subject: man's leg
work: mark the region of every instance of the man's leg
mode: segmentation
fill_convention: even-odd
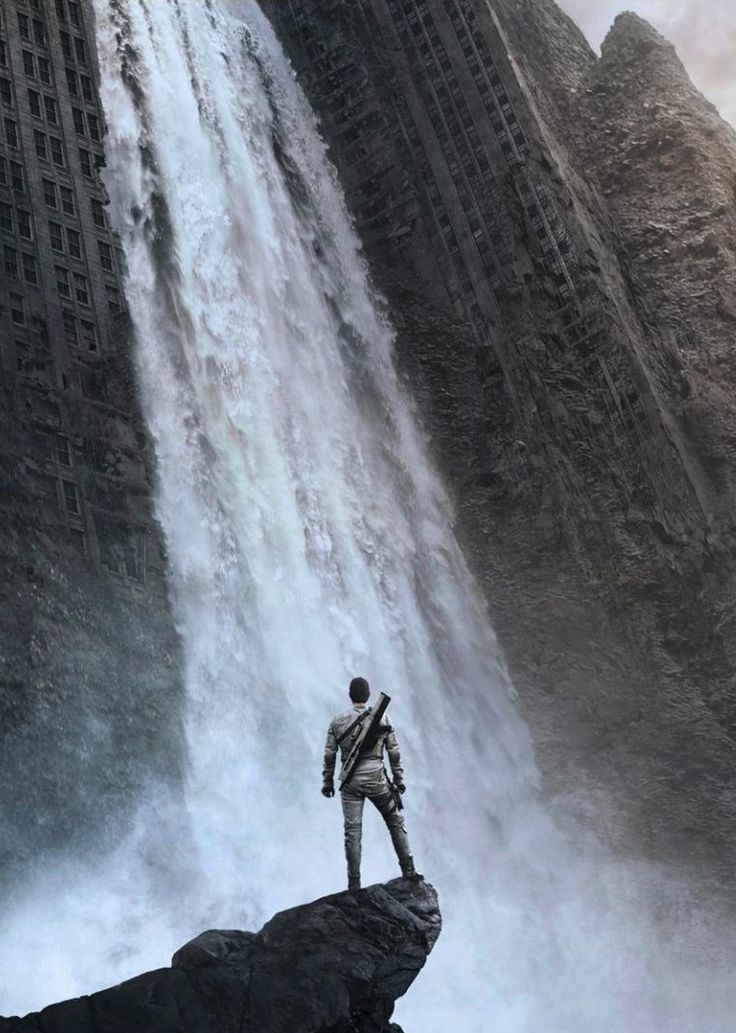
[[[362,836],[362,820],[364,801],[362,793],[348,786],[341,791],[341,797],[344,819],[344,839],[348,878],[348,889],[360,889],[361,844]]]
[[[394,795],[391,791],[383,775],[378,782],[366,794],[379,811],[388,828],[391,838],[400,866],[402,874],[407,877],[412,877],[417,875],[410,847],[403,814],[397,805]]]

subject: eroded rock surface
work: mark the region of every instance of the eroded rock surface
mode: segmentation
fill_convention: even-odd
[[[389,1023],[395,1000],[407,991],[424,964],[440,933],[441,919],[436,891],[429,883],[398,879],[351,893],[339,893],[277,914],[258,932],[211,930],[200,935],[175,952],[171,968],[153,971],[96,994],[50,1006],[39,1013],[20,1018],[0,1019],[0,1033],[243,1033],[401,1033],[397,1025]]]

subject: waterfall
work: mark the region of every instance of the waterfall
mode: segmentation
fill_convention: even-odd
[[[238,20],[212,0],[95,0],[103,98],[108,120],[106,181],[129,269],[127,284],[143,410],[157,456],[157,512],[166,536],[173,604],[184,653],[187,701],[185,808],[166,812],[165,791],[154,786],[132,836],[114,855],[84,868],[72,858],[37,887],[12,924],[18,960],[7,959],[28,1008],[163,964],[182,941],[210,926],[255,928],[274,911],[344,887],[340,804],[321,797],[321,754],[328,721],[345,706],[348,680],[359,674],[393,697],[390,712],[405,756],[407,824],[418,866],[439,889],[446,927],[426,969],[396,1013],[408,1031],[482,1033],[691,1032],[707,1006],[715,1017],[707,1033],[726,1033],[729,973],[697,971],[688,960],[693,943],[706,941],[676,887],[643,866],[614,864],[581,832],[562,834],[537,798],[537,775],[528,732],[518,716],[488,614],[453,533],[453,513],[392,358],[392,330],[369,284],[357,242],[311,113],[266,20],[252,1]],[[365,814],[363,881],[385,880],[398,874],[387,834],[376,814]],[[17,943],[18,930],[40,909],[44,917],[46,974],[37,986],[22,963],[39,944]],[[666,945],[644,902],[649,898],[682,908],[681,941]]]

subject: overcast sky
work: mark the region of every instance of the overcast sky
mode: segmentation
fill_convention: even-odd
[[[616,15],[624,10],[632,10],[645,18],[675,45],[694,82],[719,109],[723,117],[736,126],[736,0],[557,0],[562,8],[571,15],[586,34],[593,47],[597,50]]]

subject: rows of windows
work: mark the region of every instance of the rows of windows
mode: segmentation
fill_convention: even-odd
[[[415,4],[408,0],[388,0],[388,6],[401,41],[407,47],[413,42],[421,57],[430,84],[421,90],[422,96],[448,167],[467,225],[487,274],[495,285],[500,279],[500,266],[493,242],[495,230],[493,206],[489,188],[491,167],[456,75],[438,33],[428,6],[425,2]],[[437,220],[446,239],[453,235],[448,214],[444,210]],[[439,198],[439,191],[433,181],[429,193],[435,207]],[[463,283],[470,294],[474,294],[470,280],[464,274]]]
[[[575,294],[575,287],[564,256],[570,249],[567,233],[550,196],[533,183],[527,171],[520,163],[521,156],[528,151],[528,144],[511,104],[509,96],[478,24],[475,12],[468,0],[444,0],[444,5],[454,29],[470,71],[489,115],[491,124],[502,152],[516,172],[520,199],[548,262],[563,304]]]

